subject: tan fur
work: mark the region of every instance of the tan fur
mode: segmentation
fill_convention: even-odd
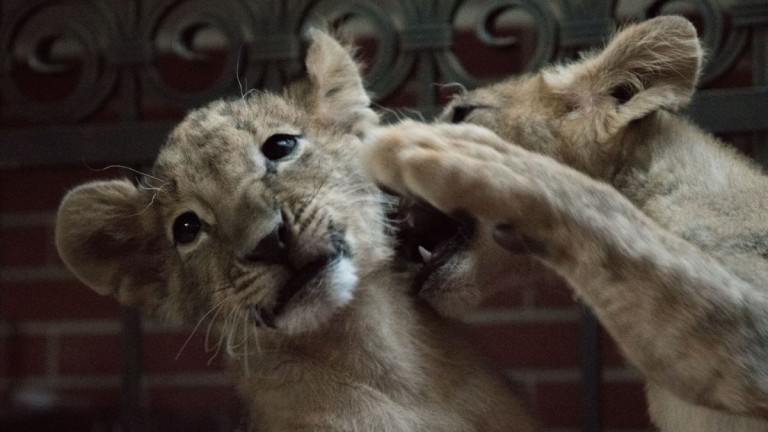
[[[460,95],[446,110],[443,119],[450,119],[465,106],[476,106],[459,125],[406,123],[371,132],[365,156],[368,169],[378,182],[400,193],[420,196],[444,212],[467,211],[479,218],[479,238],[428,280],[421,294],[442,312],[455,313],[471,306],[478,293],[500,288],[516,272],[511,256],[488,238],[492,237],[511,251],[531,254],[567,279],[577,295],[587,302],[630,360],[647,378],[649,404],[654,422],[664,431],[768,431],[768,221],[768,178],[748,161],[672,112],[689,101],[699,72],[702,53],[693,26],[682,18],[662,17],[624,29],[602,52],[585,57],[581,61]],[[473,290],[469,295],[446,291],[451,286]]]
[[[88,183],[70,192],[61,203],[56,226],[57,247],[64,261],[78,277],[100,294],[115,294],[122,303],[138,304],[171,321],[192,325],[209,334],[212,346],[228,355],[255,431],[532,431],[536,429],[501,375],[491,371],[463,340],[459,329],[409,297],[410,279],[391,270],[392,241],[385,233],[384,200],[359,167],[360,131],[377,123],[362,85],[357,65],[337,42],[324,33],[314,31],[307,59],[308,80],[287,89],[284,97],[260,93],[247,98],[215,102],[191,113],[173,132],[158,157],[153,173],[139,188],[124,180]],[[274,318],[274,330],[256,326],[277,304],[281,291],[322,257],[333,257]],[[300,134],[299,147],[287,158],[268,162],[261,146],[274,134]],[[174,220],[192,210],[204,223],[194,241],[174,241]],[[251,255],[282,221],[286,257]]]

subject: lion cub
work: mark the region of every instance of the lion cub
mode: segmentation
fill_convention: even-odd
[[[417,195],[445,213],[469,212],[479,220],[473,239],[450,239],[433,250],[421,294],[444,313],[453,314],[472,306],[485,292],[501,287],[515,272],[513,255],[500,248],[532,255],[568,280],[576,294],[588,304],[648,382],[648,399],[653,420],[664,431],[768,431],[768,213],[768,178],[751,163],[673,112],[690,101],[701,66],[702,51],[693,26],[680,17],[661,17],[624,29],[600,52],[569,65],[548,68],[536,74],[507,81],[458,96],[444,112],[442,120],[460,124],[423,125],[411,122],[371,132],[365,155],[369,171],[382,184],[405,195]]]
[[[246,98],[215,102],[191,113],[170,135],[143,187],[124,180],[94,182],[77,187],[64,198],[57,217],[56,244],[65,264],[85,283],[100,294],[114,294],[121,303],[138,305],[183,324],[212,326],[238,377],[238,388],[247,406],[253,431],[531,431],[536,430],[501,376],[489,370],[447,323],[409,298],[410,279],[391,270],[392,245],[386,230],[383,197],[361,172],[358,160],[361,131],[378,123],[355,63],[345,49],[325,33],[313,31],[306,61],[308,79],[287,89],[283,96],[261,93]]]

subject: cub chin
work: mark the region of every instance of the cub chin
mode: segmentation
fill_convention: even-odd
[[[214,331],[238,378],[238,388],[250,414],[250,430],[267,431],[327,430],[352,431],[531,431],[536,429],[502,377],[489,370],[456,333],[457,329],[408,297],[411,278],[392,270],[392,242],[387,233],[384,198],[362,173],[358,162],[362,132],[379,121],[363,88],[358,66],[343,47],[325,33],[313,31],[306,60],[307,78],[284,91],[283,95],[259,93],[243,98],[215,102],[191,113],[174,130],[158,156],[152,175],[137,186],[126,180],[91,182],[72,190],[62,201],[56,224],[57,249],[67,266],[86,284],[101,295],[114,294],[122,304],[136,305],[172,321],[190,326],[204,325]]]

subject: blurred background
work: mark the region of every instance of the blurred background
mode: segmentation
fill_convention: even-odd
[[[53,223],[58,203],[67,190],[89,179],[135,176],[130,171],[109,167],[115,163],[146,171],[171,127],[189,110],[221,96],[238,96],[251,89],[278,89],[301,72],[303,30],[325,21],[349,34],[360,47],[368,85],[378,107],[388,120],[404,116],[430,119],[456,90],[535,70],[554,60],[574,58],[579,51],[601,45],[621,24],[663,14],[682,14],[694,22],[709,53],[698,96],[686,114],[761,163],[768,161],[768,0],[611,1],[587,0],[219,0],[74,0],[70,1],[2,0],[0,4],[0,283],[0,431],[231,431],[239,426],[242,413],[224,367],[225,359],[205,350],[203,337],[186,331],[172,331],[94,293],[74,279],[58,259],[53,244]],[[649,431],[641,380],[573,299],[564,283],[532,262],[520,262],[521,281],[466,317],[475,343],[514,382],[548,431]]]

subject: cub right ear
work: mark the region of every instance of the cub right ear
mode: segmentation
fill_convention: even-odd
[[[624,28],[600,53],[573,64],[546,71],[544,75],[546,81],[554,91],[565,96],[577,113],[584,114],[582,118],[593,124],[598,141],[602,141],[613,136],[631,122],[660,109],[675,110],[688,104],[694,92],[702,64],[703,51],[694,26],[683,17],[663,16]]]
[[[378,117],[370,107],[371,101],[364,87],[360,67],[354,60],[351,48],[345,47],[324,31],[313,29],[309,31],[310,43],[305,60],[310,86],[311,97],[315,115],[326,121],[347,126],[355,133],[359,133],[369,127],[378,124]]]
[[[113,293],[122,304],[149,306],[155,301],[163,283],[164,241],[163,231],[157,210],[151,206],[151,196],[125,179],[87,183],[76,188],[66,195],[59,208],[56,221],[55,236],[57,250],[67,267],[82,281],[99,294],[105,295]]]

